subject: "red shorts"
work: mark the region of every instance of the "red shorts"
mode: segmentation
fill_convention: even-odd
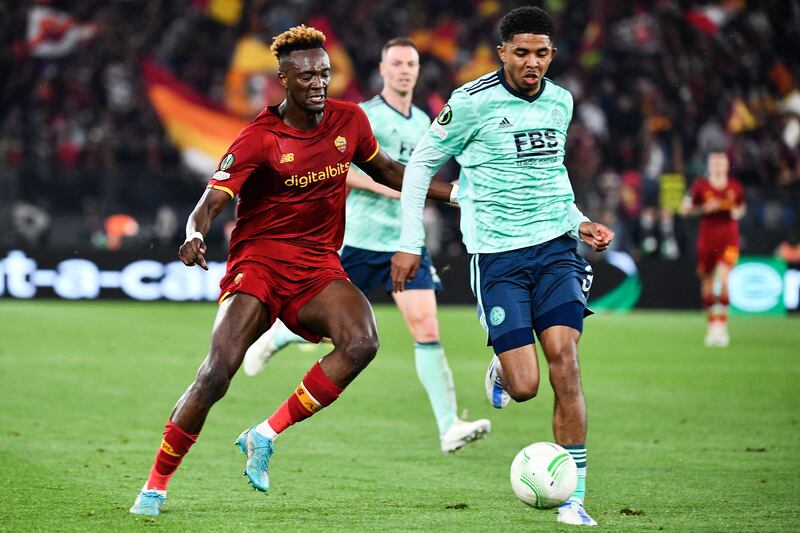
[[[738,245],[732,244],[710,245],[703,245],[702,243],[698,246],[697,253],[697,270],[700,275],[708,275],[712,274],[719,263],[723,263],[731,267],[735,265],[739,257],[739,250]]]
[[[311,342],[318,342],[324,337],[305,328],[296,320],[298,311],[316,296],[332,281],[349,279],[341,265],[337,252],[313,252],[303,253],[304,248],[290,247],[289,253],[280,258],[249,255],[244,259],[229,258],[227,272],[220,282],[221,294],[219,299],[220,303],[231,294],[239,292],[249,294],[263,302],[268,309],[270,325],[277,318],[281,319],[288,328]]]

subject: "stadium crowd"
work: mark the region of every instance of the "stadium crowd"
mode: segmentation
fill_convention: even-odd
[[[152,59],[199,92],[218,102],[224,102],[226,78],[238,40],[252,34],[264,41],[288,27],[323,15],[352,65],[350,97],[370,98],[381,87],[376,65],[382,43],[398,34],[415,37],[422,53],[422,70],[414,101],[433,116],[455,87],[499,66],[493,55],[499,16],[523,2],[492,0],[329,1],[321,4],[304,0],[226,2],[228,12],[214,13],[215,0],[83,2],[79,1],[12,2],[0,20],[0,69],[8,74],[0,79],[0,218],[11,230],[0,236],[0,246],[114,247],[121,245],[174,247],[182,238],[182,223],[207,177],[187,168],[148,99],[141,71],[141,60]],[[704,154],[710,147],[727,146],[735,175],[745,186],[749,211],[742,223],[744,253],[770,253],[800,225],[800,62],[800,8],[796,2],[729,0],[716,2],[609,0],[546,0],[540,3],[556,17],[558,54],[548,76],[572,92],[576,101],[566,161],[580,207],[590,216],[617,231],[616,247],[636,254],[677,258],[689,250],[687,223],[674,215],[681,197],[696,176],[704,172]],[[430,234],[446,243],[457,242],[454,210],[433,208],[429,216],[441,227]],[[44,7],[70,16],[68,29],[31,23],[35,10]],[[66,35],[79,28],[83,32],[68,43]],[[219,227],[212,239],[224,239]],[[445,169],[455,179],[456,166]]]

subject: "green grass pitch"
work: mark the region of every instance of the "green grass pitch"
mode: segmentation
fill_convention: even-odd
[[[389,306],[376,309],[383,344],[377,358],[332,407],[292,428],[279,438],[271,469],[273,489],[266,495],[252,491],[242,476],[243,456],[231,443],[243,428],[263,420],[293,389],[324,348],[307,353],[291,347],[277,356],[257,379],[237,375],[227,396],[213,409],[200,439],[173,480],[163,514],[155,519],[130,516],[128,510],[149,469],[171,407],[192,378],[207,349],[215,308],[211,304],[22,302],[0,301],[0,473],[0,531],[536,531],[571,530],[556,525],[554,511],[534,510],[515,500],[507,476],[514,453],[531,442],[551,439],[552,396],[544,369],[540,397],[496,412],[484,400],[483,377],[490,356],[472,308],[443,308],[440,315],[443,340],[455,378],[460,408],[469,410],[469,417],[490,417],[494,431],[485,439],[449,457],[439,451],[434,420],[415,373],[411,343],[397,310]],[[800,440],[800,319],[735,318],[731,325],[732,346],[727,349],[705,349],[702,343],[705,325],[700,313],[641,312],[591,317],[580,345],[584,387],[590,416],[587,508],[605,531],[787,531],[800,529],[800,463],[796,454]]]

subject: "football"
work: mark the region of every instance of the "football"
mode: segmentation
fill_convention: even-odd
[[[511,486],[516,496],[523,502],[536,508],[545,509],[556,507],[565,502],[573,493],[577,485],[577,470],[576,463],[568,452],[559,445],[548,442],[537,442],[522,449],[516,456],[511,465],[510,474]]]

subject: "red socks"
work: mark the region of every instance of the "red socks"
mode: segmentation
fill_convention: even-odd
[[[146,489],[166,490],[167,484],[191,446],[196,442],[198,435],[190,435],[174,424],[170,418],[165,427],[162,442],[149,475],[146,485]]]
[[[297,389],[275,412],[268,420],[269,426],[278,434],[291,425],[307,418],[336,400],[343,390],[334,384],[324,373],[317,362],[305,376]],[[166,491],[168,483],[187,452],[197,439],[198,435],[190,435],[170,421],[166,424],[160,449],[157,454],[146,483],[146,488]]]
[[[295,391],[275,412],[268,420],[269,426],[278,434],[291,425],[309,417],[324,407],[328,406],[336,400],[343,390],[332,382],[324,373],[319,363],[315,363],[303,379],[300,385]]]

